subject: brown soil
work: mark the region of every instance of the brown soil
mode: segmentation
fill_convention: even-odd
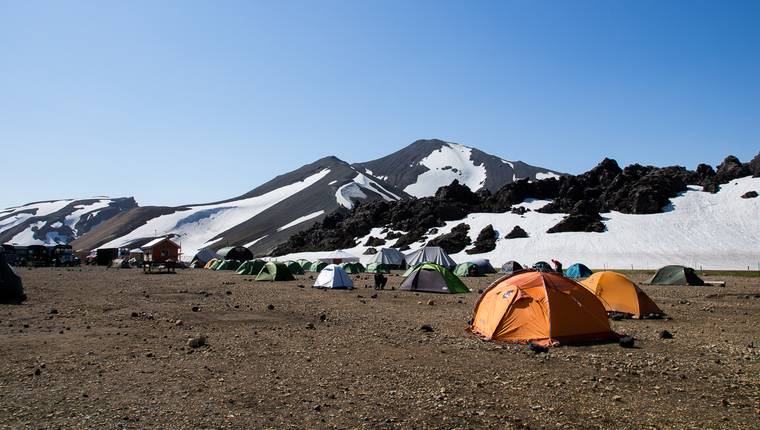
[[[359,288],[352,291],[311,290],[309,275],[285,283],[258,283],[230,272],[187,270],[174,275],[144,275],[138,270],[84,268],[23,270],[22,274],[30,301],[20,306],[0,305],[0,428],[432,428],[759,428],[760,416],[760,279],[729,277],[727,287],[643,287],[673,320],[612,320],[615,331],[636,337],[636,349],[623,349],[618,344],[553,347],[548,354],[535,354],[523,346],[484,342],[464,331],[478,293],[459,295],[421,294],[365,289],[369,276],[353,276]],[[187,346],[189,336],[205,334],[208,345],[194,349]],[[497,277],[464,280],[476,292]],[[673,340],[659,339],[660,330],[673,332]],[[391,276],[389,287],[399,286],[401,276]],[[429,323],[435,331],[428,333],[419,328]]]

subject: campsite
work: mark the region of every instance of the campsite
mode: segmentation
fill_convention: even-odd
[[[371,274],[351,274],[355,290],[310,289],[317,274],[296,275],[294,281],[256,282],[255,275],[237,275],[234,270],[179,269],[176,275],[145,275],[138,269],[83,268],[37,268],[20,270],[28,298],[23,306],[3,306],[0,314],[2,407],[1,428],[33,427],[44,416],[46,427],[133,428],[282,428],[292,425],[308,428],[470,428],[475,427],[510,428],[752,428],[760,413],[760,327],[760,283],[757,278],[718,273],[704,278],[726,280],[726,287],[642,285],[654,272],[628,274],[667,313],[667,319],[610,319],[612,330],[635,338],[635,348],[622,348],[616,343],[554,347],[538,354],[525,345],[484,341],[465,330],[479,293],[504,274],[460,278],[473,293],[439,294],[399,290],[403,271],[392,270],[386,290],[372,290]],[[205,345],[193,349],[187,340],[203,335]],[[665,330],[672,338],[660,338]]]

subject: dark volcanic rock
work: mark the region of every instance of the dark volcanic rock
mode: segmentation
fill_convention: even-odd
[[[760,177],[760,152],[748,163],[748,167],[754,178],[755,177]]]
[[[512,231],[505,236],[505,239],[526,238],[529,237],[528,233],[518,225],[513,228]]]
[[[755,198],[758,197],[758,192],[756,191],[749,191],[741,196],[741,198],[747,199],[751,198]]]
[[[373,236],[370,236],[364,245],[367,246],[373,247],[380,246],[384,245],[386,242],[386,240],[381,238],[377,238]]]
[[[718,166],[715,178],[719,184],[724,184],[738,178],[751,175],[750,167],[741,163],[741,162],[736,156],[729,156],[724,159],[724,161]]]
[[[369,248],[368,248],[364,251],[363,255],[372,255],[377,254],[378,251],[375,248],[371,247]]]
[[[469,254],[478,254],[488,252],[493,250],[496,246],[496,232],[491,224],[489,224],[481,230],[477,237],[473,248],[467,250],[466,253]]]
[[[557,224],[549,229],[546,233],[573,232],[602,232],[606,229],[605,225],[601,222],[601,218],[598,214],[594,215],[577,214],[575,215],[569,215]]]
[[[465,247],[471,243],[468,233],[470,228],[468,224],[460,223],[452,229],[453,230],[449,233],[438,237],[428,242],[428,246],[439,246],[445,251],[450,254],[455,254],[462,251]]]

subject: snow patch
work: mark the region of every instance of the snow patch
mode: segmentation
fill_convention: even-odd
[[[336,200],[338,204],[347,208],[347,209],[351,209],[354,207],[353,198],[360,199],[366,199],[367,196],[362,190],[357,183],[351,182],[342,186],[337,190],[335,194]]]
[[[243,246],[247,248],[252,246],[259,242],[265,238],[269,236],[267,235],[265,235],[261,237],[243,245]]]
[[[353,182],[366,189],[368,189],[378,194],[387,201],[393,201],[400,200],[401,198],[382,187],[377,182],[373,181],[370,178],[360,173],[353,179]]]
[[[560,175],[550,172],[538,172],[535,174],[536,180],[555,178],[559,179]]]
[[[279,232],[299,224],[309,220],[320,216],[325,213],[324,209],[316,212],[300,217],[277,229],[277,232]],[[250,245],[245,245],[248,246]]]
[[[419,175],[416,182],[407,186],[404,190],[408,194],[418,197],[432,196],[442,186],[448,185],[455,179],[467,186],[473,191],[479,190],[486,181],[486,170],[485,165],[476,166],[471,159],[472,149],[460,144],[446,143],[440,148],[421,160],[419,164],[428,168],[429,170]]]

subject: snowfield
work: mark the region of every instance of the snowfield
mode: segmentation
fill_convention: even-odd
[[[404,188],[405,192],[416,197],[433,196],[441,184],[449,184],[455,179],[466,185],[472,190],[479,190],[486,181],[486,170],[485,165],[476,166],[471,159],[472,149],[460,144],[446,143],[441,149],[433,152],[418,163],[430,169],[417,177],[417,181]]]
[[[463,222],[470,226],[469,237],[474,242],[481,229],[491,223],[498,234],[496,250],[472,256],[462,252],[451,256],[455,261],[462,262],[478,258],[488,258],[495,267],[511,260],[530,265],[540,260],[560,259],[566,266],[580,261],[594,269],[614,268],[621,269],[655,269],[668,264],[677,264],[706,269],[747,269],[760,270],[760,198],[744,199],[739,197],[750,190],[760,191],[760,178],[746,177],[721,186],[721,190],[715,194],[702,191],[700,187],[694,186],[671,201],[662,214],[636,215],[613,212],[602,214],[607,231],[600,233],[573,232],[548,234],[547,230],[563,218],[564,214],[544,214],[533,211],[550,202],[545,200],[530,200],[521,205],[532,210],[524,215],[510,213],[474,213],[461,220],[448,222],[437,234],[428,236],[428,240],[450,232],[453,227]],[[357,246],[345,250],[367,261],[373,257],[361,255],[368,248],[362,245],[370,235],[383,238],[382,228],[375,228],[369,235],[357,239]],[[528,232],[531,237],[520,239],[503,239],[517,224]],[[280,257],[280,260],[304,258],[314,260],[327,252],[301,253]],[[420,248],[425,244],[420,242],[413,245],[408,253]],[[395,242],[389,241],[387,247]]]

